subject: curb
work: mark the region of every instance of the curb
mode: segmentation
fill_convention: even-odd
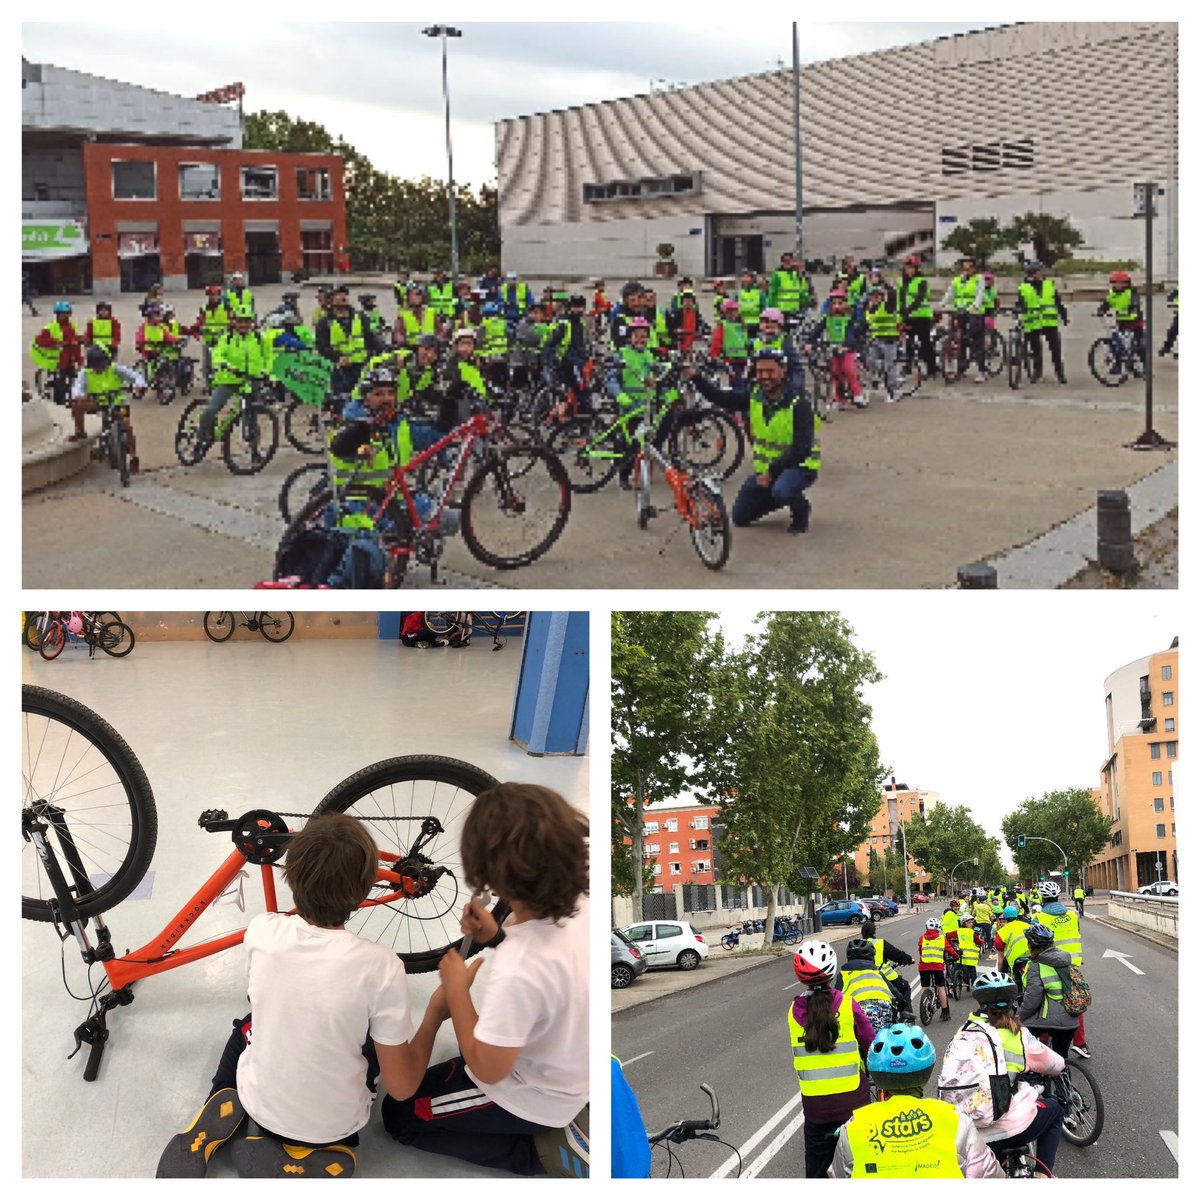
[[[1147,930],[1142,927],[1108,916],[1092,918],[1099,924],[1138,936],[1173,952],[1178,953],[1178,940]]]

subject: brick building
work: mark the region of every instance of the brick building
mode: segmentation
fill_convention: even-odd
[[[48,65],[22,62],[22,264],[39,292],[140,292],[160,278],[168,289],[198,288],[240,269],[252,284],[286,281],[297,271],[330,272],[344,263],[347,239],[342,158],[333,155],[293,154],[243,149],[239,113],[219,104],[172,95]]]
[[[862,844],[855,850],[853,859],[860,883],[860,888],[866,888],[871,852],[875,851],[881,858],[888,849],[899,852],[900,846],[899,825],[911,826],[917,817],[932,809],[939,801],[939,793],[912,789],[903,783],[898,783],[893,791],[891,786],[885,787],[881,797],[880,807]],[[921,890],[932,882],[928,872],[914,863],[910,857],[907,868],[913,877],[912,890]],[[888,880],[888,892],[903,897],[905,890],[903,876]]]
[[[1093,794],[1101,811],[1110,819],[1111,831],[1110,843],[1085,869],[1086,884],[1097,888],[1130,891],[1161,878],[1178,881],[1174,780],[1179,751],[1179,713],[1178,638],[1169,648],[1122,666],[1105,680],[1105,709],[1108,754],[1101,769],[1101,787]]]
[[[717,806],[689,806],[669,808],[655,806],[646,809],[643,827],[643,861],[653,863],[655,881],[654,890],[669,890],[677,883],[711,884],[715,882],[711,826],[719,811]]]

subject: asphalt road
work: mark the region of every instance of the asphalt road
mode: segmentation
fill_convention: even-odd
[[[735,1149],[741,1153],[742,1175],[799,1179],[804,1173],[802,1110],[787,1041],[786,1011],[797,989],[789,956],[767,965],[614,1014],[612,1025],[613,1049],[639,1099],[646,1125],[653,1132],[680,1118],[708,1117],[708,1102],[698,1086],[704,1081],[715,1088],[721,1104],[720,1135],[728,1147],[696,1140],[676,1149],[688,1177],[736,1174]],[[1055,1166],[1058,1176],[1082,1178],[1176,1178],[1178,1119],[1177,954],[1137,936],[1085,919],[1084,968],[1094,998],[1086,1019],[1091,1068],[1101,1087],[1106,1108],[1105,1126],[1097,1143],[1083,1150],[1063,1143]],[[925,921],[923,915],[892,917],[881,926],[882,936],[912,953]],[[967,998],[951,1004],[952,1020],[944,1025],[936,1020],[928,1030],[940,1054],[970,1010]],[[656,1150],[653,1174],[666,1175],[666,1152]],[[1102,957],[1107,949],[1125,955],[1138,974],[1117,957]]]

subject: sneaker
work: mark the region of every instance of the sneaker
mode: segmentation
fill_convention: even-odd
[[[786,532],[790,534],[801,534],[808,532],[808,523],[807,519],[800,521],[793,519],[787,527]]]
[[[447,646],[447,641],[443,639],[435,639],[432,645],[439,648]]]
[[[852,398],[854,405],[860,408],[868,407],[869,399],[865,394],[861,394]]]
[[[130,474],[138,474],[140,471],[140,462],[138,456],[132,456],[129,461]]]
[[[1079,1045],[1072,1045],[1071,1049],[1082,1058],[1088,1059],[1092,1056],[1086,1042]]]
[[[949,1007],[948,1007],[941,1010],[939,1020],[943,1022],[948,1022],[951,1016]]]
[[[548,1176],[564,1178],[588,1178],[590,1173],[590,1106],[586,1106],[570,1124],[562,1129],[553,1129],[533,1135],[533,1140],[542,1166]]]
[[[195,1119],[184,1132],[172,1138],[160,1157],[156,1174],[156,1178],[202,1178],[206,1175],[208,1163],[214,1152],[231,1137],[246,1116],[234,1089],[226,1088],[215,1093],[207,1100]]]
[[[339,1143],[321,1147],[296,1146],[268,1136],[250,1136],[237,1141],[231,1149],[231,1156],[241,1178],[291,1178],[352,1177],[357,1160],[352,1149]]]
[[[979,383],[986,383],[988,380],[987,374],[978,371],[974,377],[974,382]]]

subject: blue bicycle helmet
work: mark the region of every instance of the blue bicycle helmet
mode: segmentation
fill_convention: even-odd
[[[782,365],[787,365],[787,357],[781,350],[771,347],[763,346],[753,352],[751,357],[754,363],[765,359],[779,363]]]
[[[926,1034],[916,1025],[896,1023],[877,1032],[868,1053],[866,1063],[868,1071],[871,1075],[902,1076],[930,1072],[937,1062],[937,1052]]]
[[[69,302],[62,300],[55,302],[53,308],[53,312],[57,314],[72,313],[72,306]]]
[[[501,314],[501,307],[497,302],[489,301],[482,306],[481,312],[484,317],[495,317]]]
[[[1000,915],[1006,919],[1015,919],[1019,917],[1019,913],[1017,907],[1009,903],[1002,911]]]
[[[1039,921],[1035,921],[1025,932],[1026,939],[1029,945],[1044,948],[1052,944],[1056,938],[1052,929]]]

